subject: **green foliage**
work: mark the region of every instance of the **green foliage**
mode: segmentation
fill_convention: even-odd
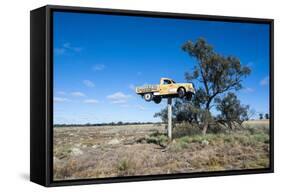
[[[169,140],[167,136],[163,134],[156,132],[152,134],[149,137],[145,138],[145,141],[148,143],[153,143],[160,146],[165,147],[168,143]]]
[[[182,49],[186,52],[197,60],[197,64],[194,70],[190,73],[186,73],[186,80],[197,80],[203,84],[202,88],[205,97],[208,97],[207,102],[213,97],[217,95],[225,92],[231,89],[235,89],[237,90],[242,88],[241,79],[246,76],[250,74],[251,71],[250,68],[242,65],[239,59],[233,56],[224,56],[219,54],[214,51],[213,47],[206,42],[203,38],[199,38],[195,43],[189,41],[183,45]]]
[[[162,109],[160,112],[155,113],[154,116],[155,118],[160,117],[163,122],[166,123],[168,122],[168,112],[167,108]]]
[[[249,107],[247,104],[246,106],[242,105],[240,101],[234,93],[229,92],[226,96],[222,98],[218,97],[215,99],[216,107],[216,109],[221,112],[220,113],[217,117],[217,119],[220,123],[225,124],[231,129],[233,129],[236,123],[240,126],[241,126],[243,122],[249,119],[248,113],[249,111]]]
[[[247,146],[255,146],[259,144],[267,144],[269,141],[269,137],[268,133],[259,132],[252,135],[243,133],[244,134],[242,134],[238,132],[237,133],[229,134],[224,133],[220,134],[213,134],[199,135],[187,136],[181,137],[177,139],[177,142],[181,144],[181,146],[185,146],[186,144],[197,143],[203,144],[206,140],[210,145],[221,143],[219,142],[226,143],[230,143],[234,144],[236,143],[240,145]]]
[[[188,100],[176,99],[174,100],[172,117],[173,121],[174,122],[179,123],[183,122],[187,122],[191,124],[197,124],[197,125],[206,119],[211,119],[211,117],[210,112],[197,106],[196,105],[196,96],[190,101],[192,102],[186,101]],[[154,117],[160,117],[163,122],[167,123],[168,119],[167,108],[163,108],[160,112],[154,114]]]
[[[185,122],[183,123],[178,124],[174,127],[173,132],[173,138],[177,138],[185,136],[188,136],[197,135],[201,133],[201,131],[198,126],[197,124],[187,123],[189,122]]]
[[[264,143],[269,143],[269,135],[264,133],[258,133],[260,134],[256,134],[253,136],[256,141]]]
[[[217,122],[217,119],[213,119],[209,125],[208,129],[208,133],[218,134],[219,133],[226,133],[227,131],[227,126],[221,124]]]
[[[238,90],[242,88],[242,79],[249,75],[251,71],[249,67],[243,66],[238,58],[233,56],[224,56],[216,52],[211,45],[206,42],[203,38],[199,38],[196,42],[188,41],[182,46],[182,50],[186,52],[190,56],[196,59],[197,63],[192,71],[185,74],[186,81],[196,80],[198,81],[196,93],[191,102],[187,102],[183,100],[176,100],[173,107],[174,109],[173,118],[178,122],[186,121],[190,123],[196,123],[202,125],[203,121],[203,126],[202,129],[205,134],[210,123],[214,120],[210,111],[213,103],[217,104],[234,98],[234,101],[239,103],[240,110],[236,111],[235,115],[233,111],[226,111],[231,110],[236,106],[230,107],[228,104],[228,108],[218,107],[217,108],[225,119],[229,120],[229,116],[237,116],[235,118],[240,123],[243,117],[245,120],[248,107],[244,106],[241,106],[236,97],[233,93],[225,99],[221,99],[214,103],[214,100],[218,97],[232,90]],[[165,122],[167,122],[167,110],[165,109],[155,114],[155,117],[160,117]]]
[[[214,51],[213,47],[206,42],[203,38],[199,38],[195,43],[189,41],[183,45],[182,49],[197,60],[197,64],[192,72],[185,74],[187,81],[194,80],[198,80],[201,86],[199,88],[196,94],[197,96],[197,105],[203,108],[209,112],[211,107],[211,104],[215,98],[219,95],[234,89],[234,90],[238,90],[242,88],[241,82],[243,77],[245,77],[250,74],[251,71],[249,67],[243,66],[238,58],[233,56],[224,56],[219,54]],[[204,129],[207,129],[209,120],[209,117],[205,115],[204,122],[205,122]]]

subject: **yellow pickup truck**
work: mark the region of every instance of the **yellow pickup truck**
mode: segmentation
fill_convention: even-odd
[[[138,87],[136,87],[136,93],[140,95],[147,101],[152,101],[152,100],[157,104],[161,103],[162,98],[172,97],[176,97],[185,98],[189,100],[191,99],[193,94],[195,93],[195,89],[193,83],[177,83],[171,79],[167,78],[161,78],[160,80],[160,84],[156,85],[146,85]]]

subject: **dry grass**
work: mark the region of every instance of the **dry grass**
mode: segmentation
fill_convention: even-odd
[[[123,176],[140,175],[163,174],[189,172],[212,171],[231,170],[261,168],[265,168],[269,166],[269,143],[268,124],[257,122],[249,122],[245,129],[229,133],[213,134],[208,134],[203,136],[189,129],[189,135],[182,135],[187,132],[182,132],[173,141],[169,141],[165,135],[164,125],[134,125],[120,126],[86,127],[54,128],[54,180],[78,179]],[[179,129],[184,131],[184,126]]]

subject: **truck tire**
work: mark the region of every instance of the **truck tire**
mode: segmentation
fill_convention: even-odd
[[[153,98],[154,102],[157,104],[159,104],[161,102],[162,98],[159,96],[157,96]]]
[[[143,97],[144,97],[145,101],[149,101],[148,102],[152,100],[153,98],[153,97],[152,93],[145,93]]]
[[[180,98],[184,98],[186,94],[186,92],[184,88],[182,87],[181,86],[178,90],[178,95]]]

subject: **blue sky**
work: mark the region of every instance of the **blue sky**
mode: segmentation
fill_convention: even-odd
[[[255,24],[189,20],[154,18],[119,16],[80,13],[54,12],[54,123],[97,123],[122,121],[126,122],[141,121],[161,121],[153,117],[154,113],[165,107],[166,101],[158,105],[151,102],[146,102],[134,93],[134,87],[148,83],[154,84],[158,83],[161,77],[168,77],[173,79],[177,82],[185,82],[184,73],[192,69],[197,62],[181,50],[181,46],[188,40],[194,41],[200,37],[204,37],[214,48],[218,52],[224,55],[231,55],[239,57],[242,63],[251,67],[252,74],[243,81],[244,89],[236,93],[243,104],[248,104],[257,112],[265,113],[269,111],[269,26],[265,24]]]

